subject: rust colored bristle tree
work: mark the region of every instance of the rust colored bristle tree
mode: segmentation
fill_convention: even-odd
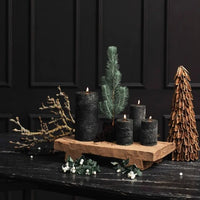
[[[199,156],[199,149],[198,134],[196,126],[196,122],[194,109],[193,102],[192,90],[189,82],[191,81],[188,71],[181,65],[177,70],[174,80],[175,80],[175,88],[173,97],[172,102],[172,108],[170,117],[169,128],[169,132],[168,141],[176,143],[176,150],[172,154],[172,160],[181,161],[191,161],[198,160]]]

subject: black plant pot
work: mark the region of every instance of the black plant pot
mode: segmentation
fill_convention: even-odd
[[[101,132],[98,135],[96,140],[99,141],[107,141],[111,142],[115,141],[116,137],[115,136],[115,126],[112,125],[112,120],[103,118],[101,120],[101,125],[100,125],[102,128]]]

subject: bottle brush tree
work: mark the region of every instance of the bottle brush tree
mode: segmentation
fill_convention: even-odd
[[[106,119],[112,119],[112,126],[114,126],[114,122],[117,115],[124,110],[125,106],[127,105],[129,93],[127,87],[121,86],[121,80],[122,76],[120,71],[119,70],[117,47],[113,46],[109,46],[107,52],[108,59],[106,68],[105,75],[101,77],[101,84],[102,100],[103,101],[99,102],[99,107],[100,111]]]
[[[170,129],[169,132],[168,141],[176,143],[176,150],[172,154],[172,160],[183,161],[198,160],[199,156],[199,152],[198,132],[197,132],[195,116],[193,104],[193,99],[191,87],[189,82],[190,78],[187,70],[181,65],[178,69],[174,79],[175,79],[175,89],[172,101],[172,108],[169,125]]]

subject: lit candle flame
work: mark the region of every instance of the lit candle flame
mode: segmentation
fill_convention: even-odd
[[[126,114],[125,113],[123,119],[126,120],[127,120]]]
[[[86,88],[86,93],[89,93],[89,87]]]
[[[149,116],[150,121],[152,118],[152,116]]]
[[[138,106],[140,104],[140,100],[138,100]]]

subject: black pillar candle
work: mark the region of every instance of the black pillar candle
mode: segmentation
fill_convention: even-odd
[[[93,141],[95,138],[98,132],[98,94],[95,92],[90,92],[86,90],[87,91],[77,92],[76,93],[76,114],[75,135],[75,139],[82,141]]]
[[[151,119],[151,117],[148,119],[146,119],[142,120],[141,125],[141,130],[140,141],[142,145],[151,146],[155,145],[157,144],[158,128],[158,120],[154,119]]]
[[[116,138],[117,144],[122,145],[129,145],[133,143],[133,121],[132,119],[128,119],[127,120],[126,115],[124,115],[124,119],[117,119],[116,122]]]
[[[130,107],[130,118],[133,119],[133,140],[137,142],[139,141],[141,129],[141,120],[145,119],[146,115],[146,106],[140,104],[140,100],[138,100],[138,104],[131,104]]]

